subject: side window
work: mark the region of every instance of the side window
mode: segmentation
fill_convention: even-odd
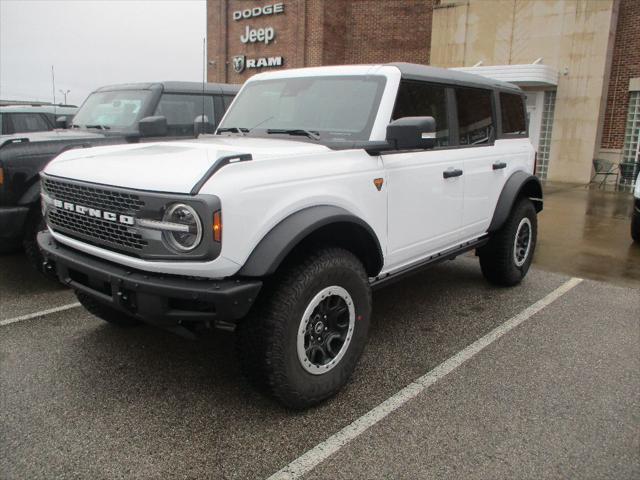
[[[449,145],[449,130],[447,110],[447,106],[446,87],[432,84],[406,81],[402,81],[400,85],[398,92],[394,109],[392,116],[392,120],[405,117],[418,116],[433,116],[436,122],[436,146],[445,146]]]
[[[159,102],[154,115],[161,115],[167,117],[168,131],[169,136],[194,136],[194,121],[204,113],[207,123],[212,126],[206,130],[213,130],[213,126],[215,122],[213,101],[213,97],[209,95],[204,96],[200,95],[176,94],[163,94]]]
[[[22,133],[42,131],[46,131],[51,129],[47,121],[38,113],[14,113],[10,114],[6,114],[5,122],[8,120],[8,133]]]
[[[456,97],[459,131],[459,145],[476,145],[487,144],[491,142],[495,129],[492,111],[492,106],[491,91],[487,90],[471,88],[456,88]]]
[[[523,98],[519,95],[500,92],[500,103],[502,127],[503,134],[522,135],[526,135],[526,117]]]
[[[225,111],[228,109],[234,97],[230,95],[224,95],[223,98]]]

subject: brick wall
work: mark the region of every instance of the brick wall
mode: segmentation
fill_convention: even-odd
[[[348,2],[349,8],[345,63],[381,63],[399,61],[425,64],[429,64],[433,7],[435,2],[431,0],[359,0]]]
[[[629,78],[640,77],[640,0],[620,0],[619,10],[607,99],[601,147],[608,149],[621,149],[624,143],[625,125],[628,110],[629,92]]]
[[[267,1],[249,0],[207,0],[207,19],[209,67],[209,81],[240,83],[252,75],[266,69],[250,69],[238,74],[232,69],[231,60],[234,55],[244,55],[248,58],[281,55],[285,60],[284,68],[361,63],[382,63],[396,61],[428,63],[429,59],[433,5],[437,0],[272,0]],[[234,21],[232,17],[233,11],[272,4],[276,1],[283,1],[285,10],[282,14]],[[259,43],[243,44],[239,38],[246,30],[247,26],[254,28],[273,27],[277,37],[268,45]]]

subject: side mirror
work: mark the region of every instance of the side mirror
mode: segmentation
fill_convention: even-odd
[[[194,119],[194,134],[196,137],[200,134],[210,133],[214,133],[214,126],[209,121],[207,115],[200,115]]]
[[[55,123],[55,127],[60,129],[64,129],[68,128],[68,123],[69,125],[68,118],[65,116],[60,116],[56,118]]]
[[[434,147],[436,142],[436,123],[434,117],[403,117],[391,122],[387,127],[386,134],[386,140],[389,145],[397,150],[429,149]]]
[[[167,136],[168,132],[167,121],[166,117],[162,116],[150,116],[142,119],[138,122],[139,132],[142,137],[152,137]]]

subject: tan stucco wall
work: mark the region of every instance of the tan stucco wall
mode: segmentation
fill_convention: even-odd
[[[433,13],[431,63],[436,66],[450,67],[471,66],[480,61],[485,65],[526,64],[542,58],[542,63],[556,67],[560,73],[551,145],[548,179],[558,181],[586,183],[590,180],[592,163],[599,141],[614,37],[617,12],[617,0],[443,0]]]

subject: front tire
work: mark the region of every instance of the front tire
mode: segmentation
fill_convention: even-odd
[[[631,229],[631,235],[634,241],[636,242],[640,242],[640,213],[636,212],[634,212],[632,216]]]
[[[513,286],[519,284],[527,273],[531,264],[535,249],[537,237],[537,219],[535,207],[529,198],[521,198],[514,206],[509,216],[500,230],[494,233],[487,244],[480,248],[478,252],[482,272],[485,278],[491,283],[502,286]]]
[[[288,407],[296,409],[308,408],[336,394],[348,381],[366,344],[370,322],[371,296],[367,275],[361,262],[350,252],[337,248],[327,248],[308,255],[303,261],[285,268],[267,286],[252,312],[239,326],[237,332],[237,344],[242,368],[247,377]]]

